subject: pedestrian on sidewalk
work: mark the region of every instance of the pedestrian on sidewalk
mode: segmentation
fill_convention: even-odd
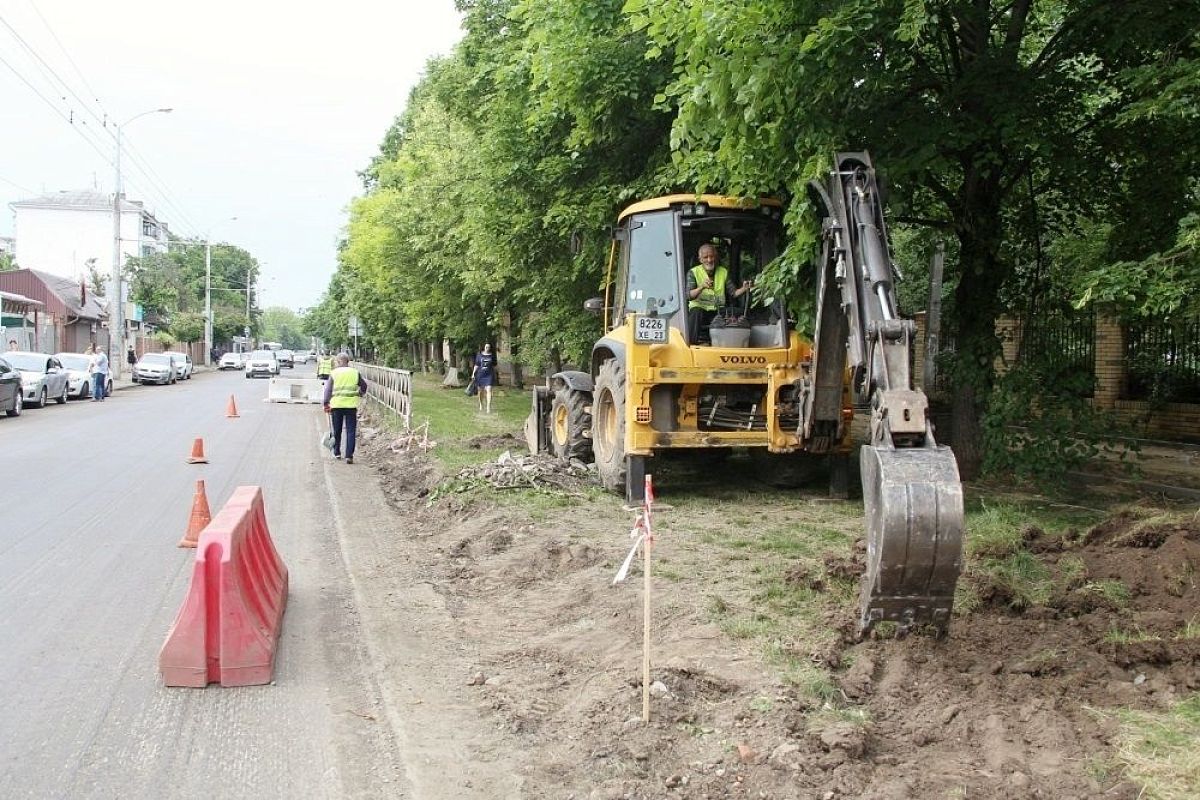
[[[109,364],[107,355],[104,350],[93,344],[91,348],[91,357],[89,363],[89,372],[92,383],[92,401],[103,401],[105,397],[107,378],[109,370]]]
[[[352,464],[356,443],[357,413],[360,398],[367,392],[367,384],[357,370],[349,366],[350,358],[346,353],[340,353],[335,360],[337,366],[333,369],[325,383],[323,402],[325,412],[331,414],[331,428],[333,432],[333,452],[335,459],[342,459],[342,434],[345,429],[345,455],[347,464]]]
[[[492,387],[495,382],[497,361],[490,344],[484,343],[481,352],[476,355],[471,378],[475,381],[478,391],[477,398],[479,410],[489,414],[491,410]]]
[[[134,368],[138,360],[134,346],[131,344],[127,347],[126,360],[131,372]]]

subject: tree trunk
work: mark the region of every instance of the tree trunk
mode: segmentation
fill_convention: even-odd
[[[963,480],[972,480],[980,475],[984,455],[981,420],[993,386],[994,362],[1001,346],[995,332],[995,322],[1001,307],[1000,292],[1012,267],[999,259],[1002,226],[999,181],[994,175],[984,175],[976,170],[967,169],[961,191],[960,217],[955,222],[960,244],[960,279],[955,291],[955,337],[956,361],[953,372],[954,389],[952,405],[953,447]]]

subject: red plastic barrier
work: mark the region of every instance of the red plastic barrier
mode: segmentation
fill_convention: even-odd
[[[159,665],[166,686],[204,687],[215,681],[226,687],[265,684],[271,682],[278,639],[287,596],[288,574],[273,545],[267,525],[261,488],[256,486],[240,486],[202,533],[197,547],[189,591],[160,652]]]

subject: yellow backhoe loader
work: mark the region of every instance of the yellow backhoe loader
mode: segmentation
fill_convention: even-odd
[[[780,202],[711,195],[672,195],[639,202],[620,213],[609,262],[606,297],[587,301],[587,309],[604,314],[605,332],[592,348],[589,371],[562,371],[536,390],[525,433],[531,451],[549,451],[563,458],[594,459],[604,486],[634,502],[640,500],[648,459],[662,453],[750,447],[780,459],[830,458],[834,487],[844,489],[851,460],[850,424],[853,406],[870,406],[870,441],[858,451],[866,517],[867,559],[859,607],[862,634],[882,620],[947,630],[955,586],[961,566],[963,511],[961,485],[952,451],[935,443],[925,395],[913,385],[910,369],[914,324],[898,316],[893,285],[894,271],[873,167],[868,153],[839,153],[826,181],[812,183],[811,192],[824,211],[814,334],[810,343],[791,327],[782,301],[755,303],[750,292],[737,292],[779,254],[782,231]],[[702,247],[716,251],[716,269],[708,272],[699,262]]]

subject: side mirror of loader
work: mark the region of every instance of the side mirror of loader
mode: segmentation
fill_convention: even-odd
[[[586,300],[583,304],[584,311],[594,314],[602,314],[604,311],[604,299],[601,297],[594,297]]]

